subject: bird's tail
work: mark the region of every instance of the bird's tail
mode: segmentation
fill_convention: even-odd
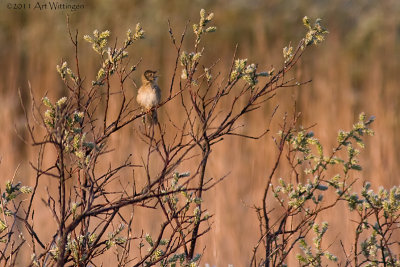
[[[149,125],[153,125],[158,123],[157,110],[154,110],[146,114],[146,123],[149,123]]]

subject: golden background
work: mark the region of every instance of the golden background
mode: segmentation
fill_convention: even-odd
[[[301,18],[306,15],[314,19],[320,16],[323,24],[329,31],[326,41],[317,47],[310,48],[291,75],[301,80],[313,79],[312,83],[298,88],[289,88],[279,91],[276,97],[261,110],[245,118],[243,133],[257,135],[267,126],[270,115],[276,104],[280,105],[271,129],[275,130],[285,111],[292,112],[295,101],[297,111],[302,113],[302,125],[307,126],[317,123],[313,130],[327,149],[334,146],[338,129],[349,129],[361,111],[378,118],[374,124],[375,136],[366,140],[367,147],[361,155],[362,172],[358,174],[360,179],[371,181],[375,189],[380,185],[390,187],[398,184],[398,168],[400,152],[399,129],[400,72],[400,2],[395,0],[378,1],[360,0],[318,0],[222,1],[147,0],[137,1],[83,1],[64,1],[64,3],[84,3],[84,9],[73,12],[42,10],[8,10],[5,4],[17,1],[0,1],[0,106],[0,126],[1,184],[12,178],[18,166],[16,178],[28,186],[33,183],[29,161],[35,160],[35,150],[18,139],[15,131],[26,137],[24,115],[19,103],[18,90],[22,93],[25,103],[29,103],[29,82],[37,99],[47,94],[53,101],[65,95],[66,91],[55,67],[63,61],[73,62],[73,47],[68,36],[66,14],[70,15],[71,30],[79,29],[81,70],[88,81],[92,80],[98,69],[99,59],[82,37],[95,29],[111,31],[111,40],[117,38],[122,41],[128,28],[133,29],[139,21],[146,32],[146,39],[137,42],[130,51],[133,63],[142,58],[142,62],[133,77],[136,83],[140,84],[139,75],[148,68],[158,69],[161,75],[160,88],[167,88],[170,82],[176,55],[169,37],[167,20],[170,19],[175,35],[179,36],[188,20],[190,33],[192,24],[198,21],[200,8],[216,13],[213,22],[218,32],[206,36],[204,41],[206,62],[212,62],[220,58],[219,69],[224,73],[228,72],[235,46],[239,45],[237,56],[258,64],[259,70],[270,70],[272,65],[279,69],[283,61],[282,48],[290,43],[295,46],[305,33]],[[210,160],[208,175],[214,177],[229,176],[205,196],[206,204],[213,217],[213,229],[202,241],[198,248],[199,252],[206,246],[202,263],[220,266],[246,266],[258,236],[258,223],[252,205],[260,203],[263,185],[276,153],[269,134],[259,140],[251,141],[232,137],[215,147]],[[146,150],[131,137],[136,132],[126,129],[114,137],[111,146],[119,150],[115,161],[122,160],[128,153],[134,153],[134,162],[140,162],[140,155]],[[351,215],[329,214],[322,219],[332,222],[333,241],[346,238],[343,232],[351,228]],[[36,215],[43,213],[40,222],[44,229],[50,223],[47,212],[38,208]],[[139,222],[146,232],[158,226],[157,221],[145,221]],[[160,113],[174,114],[174,105],[165,105]],[[192,44],[193,35],[188,33],[186,47]],[[336,232],[342,232],[343,236],[337,237]],[[136,90],[132,83],[132,96]],[[167,116],[160,115],[161,122]],[[284,177],[285,171],[279,172]]]

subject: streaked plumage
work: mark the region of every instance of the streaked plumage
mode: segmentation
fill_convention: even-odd
[[[146,70],[142,76],[142,86],[139,88],[137,97],[136,99],[139,105],[146,111],[150,110],[151,108],[155,107],[160,103],[161,97],[161,91],[157,83],[157,78],[156,71]],[[153,111],[147,114],[145,121],[155,125],[158,121],[157,115],[157,111],[153,109]]]

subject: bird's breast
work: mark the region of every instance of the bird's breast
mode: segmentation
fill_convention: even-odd
[[[157,91],[157,87],[147,86],[145,87],[141,87],[138,92],[137,98],[137,102],[142,106],[146,108],[151,108],[158,105],[160,101],[160,97],[159,88]]]

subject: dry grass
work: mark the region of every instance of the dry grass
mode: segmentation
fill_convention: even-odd
[[[381,184],[388,187],[397,184],[397,174],[400,155],[400,142],[397,136],[400,127],[399,106],[400,95],[398,70],[400,66],[399,17],[400,4],[396,1],[387,1],[383,4],[374,4],[370,1],[301,1],[285,1],[268,1],[267,5],[258,1],[221,1],[203,3],[202,2],[174,1],[120,1],[112,6],[109,1],[88,1],[84,10],[71,14],[71,26],[79,30],[81,35],[91,32],[95,28],[111,30],[113,37],[124,35],[125,30],[140,21],[147,33],[147,39],[136,46],[132,51],[135,59],[144,58],[134,81],[139,84],[139,73],[148,68],[158,69],[161,74],[160,85],[164,89],[170,81],[174,57],[169,40],[166,20],[170,19],[177,32],[181,31],[188,17],[196,17],[201,6],[215,12],[219,34],[207,37],[209,49],[206,53],[209,59],[221,58],[221,62],[228,62],[232,56],[235,44],[239,42],[239,57],[248,57],[250,62],[259,62],[259,69],[270,69],[270,65],[280,65],[282,61],[282,48],[291,41],[295,43],[303,34],[300,18],[305,15],[322,17],[330,32],[326,42],[308,52],[292,75],[302,80],[313,79],[312,83],[297,89],[289,89],[278,92],[273,104],[280,104],[276,118],[282,117],[284,111],[291,111],[295,101],[297,110],[303,114],[301,123],[306,126],[317,123],[313,129],[327,148],[333,146],[338,129],[349,128],[361,110],[378,118],[374,128],[377,136],[367,140],[367,148],[362,158],[364,169],[360,178],[370,180],[375,188]],[[72,47],[69,43],[64,13],[58,12],[16,12],[4,11],[0,20],[1,63],[0,84],[1,103],[3,110],[0,114],[0,126],[1,183],[11,178],[17,165],[21,164],[17,177],[26,184],[31,184],[29,162],[34,159],[35,150],[21,142],[15,134],[14,127],[23,135],[24,125],[23,114],[18,104],[17,90],[20,89],[25,100],[29,99],[28,80],[38,100],[46,93],[53,99],[57,99],[65,93],[54,66],[62,59],[71,61]],[[210,212],[215,214],[213,231],[200,242],[206,249],[203,261],[222,266],[231,263],[241,267],[248,262],[252,247],[258,236],[255,212],[249,207],[262,198],[258,189],[264,185],[265,176],[275,154],[270,135],[259,140],[239,142],[234,138],[229,139],[215,150],[210,160],[209,176],[217,177],[230,173],[229,177],[205,197]],[[122,159],[129,153],[134,153],[134,160],[138,163],[144,150],[143,144],[135,142],[135,129],[126,129],[114,138],[110,147],[117,147]],[[243,133],[259,134],[267,123],[273,107],[271,103],[261,112],[247,116],[244,122]],[[87,81],[91,80],[99,61],[86,43],[81,42],[82,64]],[[350,217],[340,218],[328,215],[323,219],[336,221],[332,229],[340,226],[340,231],[351,228]],[[179,107],[168,105],[163,107],[163,113],[177,114]],[[158,223],[144,220],[142,224],[147,232]],[[43,228],[47,227],[46,212],[43,211]],[[218,65],[221,72],[227,73],[227,66]],[[167,119],[165,115],[160,115],[160,121]],[[132,94],[136,94],[135,87],[132,83]],[[286,170],[280,170],[283,178]]]

